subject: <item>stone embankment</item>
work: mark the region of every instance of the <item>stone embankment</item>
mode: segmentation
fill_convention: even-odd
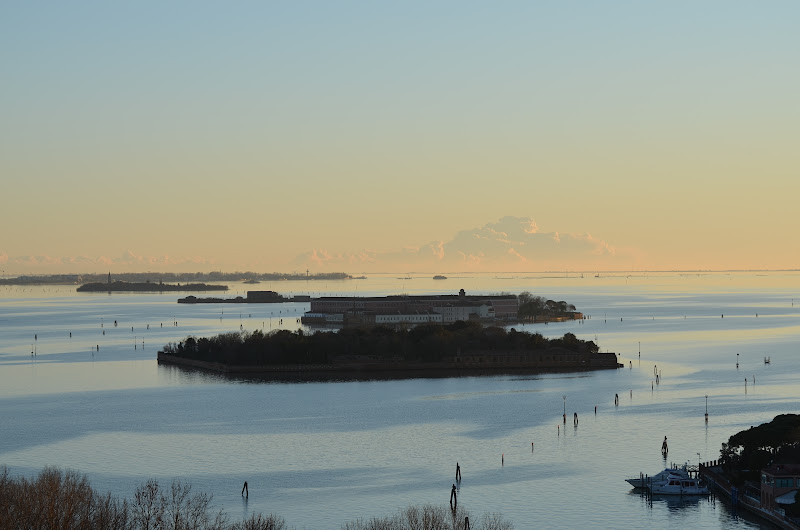
[[[572,372],[620,368],[616,354],[610,353],[588,354],[556,349],[530,353],[486,351],[454,356],[439,362],[416,363],[395,359],[388,360],[375,357],[359,356],[338,357],[328,364],[239,365],[231,365],[192,359],[158,352],[158,364],[174,365],[229,375],[254,376],[260,377],[289,375],[313,378],[328,377],[336,379],[373,377],[384,378],[434,377],[448,377],[507,374],[532,374],[548,372]]]
[[[726,499],[735,507],[740,507],[784,529],[796,530],[800,527],[793,521],[778,513],[765,509],[761,506],[760,491],[751,491],[747,488],[740,490],[731,484],[726,477],[718,461],[714,461],[700,465],[700,474],[714,492]]]

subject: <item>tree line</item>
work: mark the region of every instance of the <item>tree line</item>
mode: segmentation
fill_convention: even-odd
[[[32,478],[10,476],[5,465],[0,470],[0,530],[279,530],[287,528],[284,519],[273,514],[266,516],[255,514],[243,521],[230,523],[224,511],[213,512],[211,494],[194,493],[191,486],[176,480],[166,490],[154,478],[138,486],[131,500],[100,493],[91,486],[86,476],[70,470],[48,467]]]
[[[305,333],[302,329],[295,331],[281,330],[265,333],[261,331],[224,333],[216,336],[198,338],[191,335],[182,341],[165,345],[163,352],[170,355],[197,360],[239,366],[252,366],[298,364],[329,364],[341,357],[351,356],[370,357],[377,360],[415,362],[438,362],[455,355],[478,351],[525,352],[558,349],[581,353],[596,353],[600,350],[594,342],[579,339],[570,332],[560,338],[548,339],[537,333],[530,333],[496,327],[484,327],[480,323],[460,321],[449,325],[430,324],[407,328],[380,326],[364,328],[347,328],[334,332]]]
[[[0,530],[284,530],[290,528],[282,516],[255,514],[241,521],[231,522],[224,510],[214,511],[211,495],[203,492],[195,493],[190,485],[174,480],[168,488],[162,487],[157,480],[151,479],[138,486],[131,500],[100,493],[91,486],[86,476],[70,470],[48,467],[32,478],[11,476],[3,465],[0,469]],[[354,520],[341,526],[344,530],[461,530],[470,513],[461,507],[451,510],[444,506],[425,505],[416,507],[412,505],[393,516]],[[499,514],[485,514],[470,525],[473,530],[509,530],[514,527]]]
[[[800,415],[794,414],[783,414],[777,416],[770,422],[738,432],[730,437],[727,443],[723,443],[720,452],[720,458],[723,468],[735,484],[741,485],[746,480],[760,481],[760,470],[776,462],[782,462],[793,463],[800,462]]]
[[[547,299],[543,297],[531,294],[530,292],[524,291],[518,295],[518,317],[521,319],[529,319],[537,317],[551,317],[564,316],[577,311],[575,306],[564,301],[556,301]]]

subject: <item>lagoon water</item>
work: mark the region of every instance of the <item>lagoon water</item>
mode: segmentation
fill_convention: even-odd
[[[271,383],[236,380],[156,365],[155,354],[166,342],[242,329],[296,329],[307,304],[255,305],[178,305],[176,294],[120,294],[76,293],[74,286],[0,287],[0,462],[15,475],[33,475],[49,464],[86,473],[95,488],[128,498],[143,481],[155,477],[166,485],[175,477],[213,495],[215,505],[237,520],[254,512],[281,514],[293,528],[332,529],[354,519],[390,515],[411,504],[447,504],[457,461],[463,472],[458,501],[475,516],[498,512],[518,528],[564,527],[627,528],[657,527],[750,528],[763,525],[718,499],[654,499],[652,503],[632,492],[624,477],[663,470],[660,443],[668,435],[670,462],[694,464],[718,458],[721,443],[740,430],[771,420],[776,414],[800,412],[800,272],[742,273],[591,275],[562,274],[449,275],[447,280],[433,281],[430,275],[412,274],[409,280],[379,274],[362,280],[234,284],[227,297],[260,288],[295,294],[351,296],[438,292],[496,293],[525,291],[574,304],[588,317],[585,321],[520,327],[552,337],[571,332],[619,355],[624,369],[573,374],[315,383]],[[240,497],[243,481],[249,482],[250,499]],[[706,396],[710,421],[705,425]],[[654,369],[662,374],[655,386]]]

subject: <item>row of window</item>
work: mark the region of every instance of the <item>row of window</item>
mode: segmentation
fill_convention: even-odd
[[[772,485],[776,488],[787,488],[800,487],[800,477],[796,478],[795,477],[785,478],[775,478],[773,482],[768,481],[771,477],[765,474],[762,477],[762,482],[768,485]]]
[[[424,315],[400,315],[396,316],[384,316],[376,317],[376,323],[387,322],[426,322],[430,321],[441,322],[441,318],[437,318],[432,316]]]

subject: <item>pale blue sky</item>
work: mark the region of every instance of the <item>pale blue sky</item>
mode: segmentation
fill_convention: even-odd
[[[795,2],[692,2],[383,2],[270,2],[4,3],[0,8],[0,169],[3,192],[0,268],[19,270],[34,266],[24,256],[45,256],[56,265],[76,256],[114,260],[131,253],[146,260],[167,255],[176,267],[183,258],[218,268],[282,268],[299,256],[319,249],[345,258],[366,250],[377,253],[365,267],[406,270],[412,264],[393,262],[399,249],[449,241],[462,231],[480,228],[506,216],[534,219],[544,233],[589,234],[616,249],[626,268],[781,268],[798,266],[799,251],[788,229],[795,223],[798,186],[800,5]],[[602,267],[593,254],[581,258],[557,250],[510,266]]]

